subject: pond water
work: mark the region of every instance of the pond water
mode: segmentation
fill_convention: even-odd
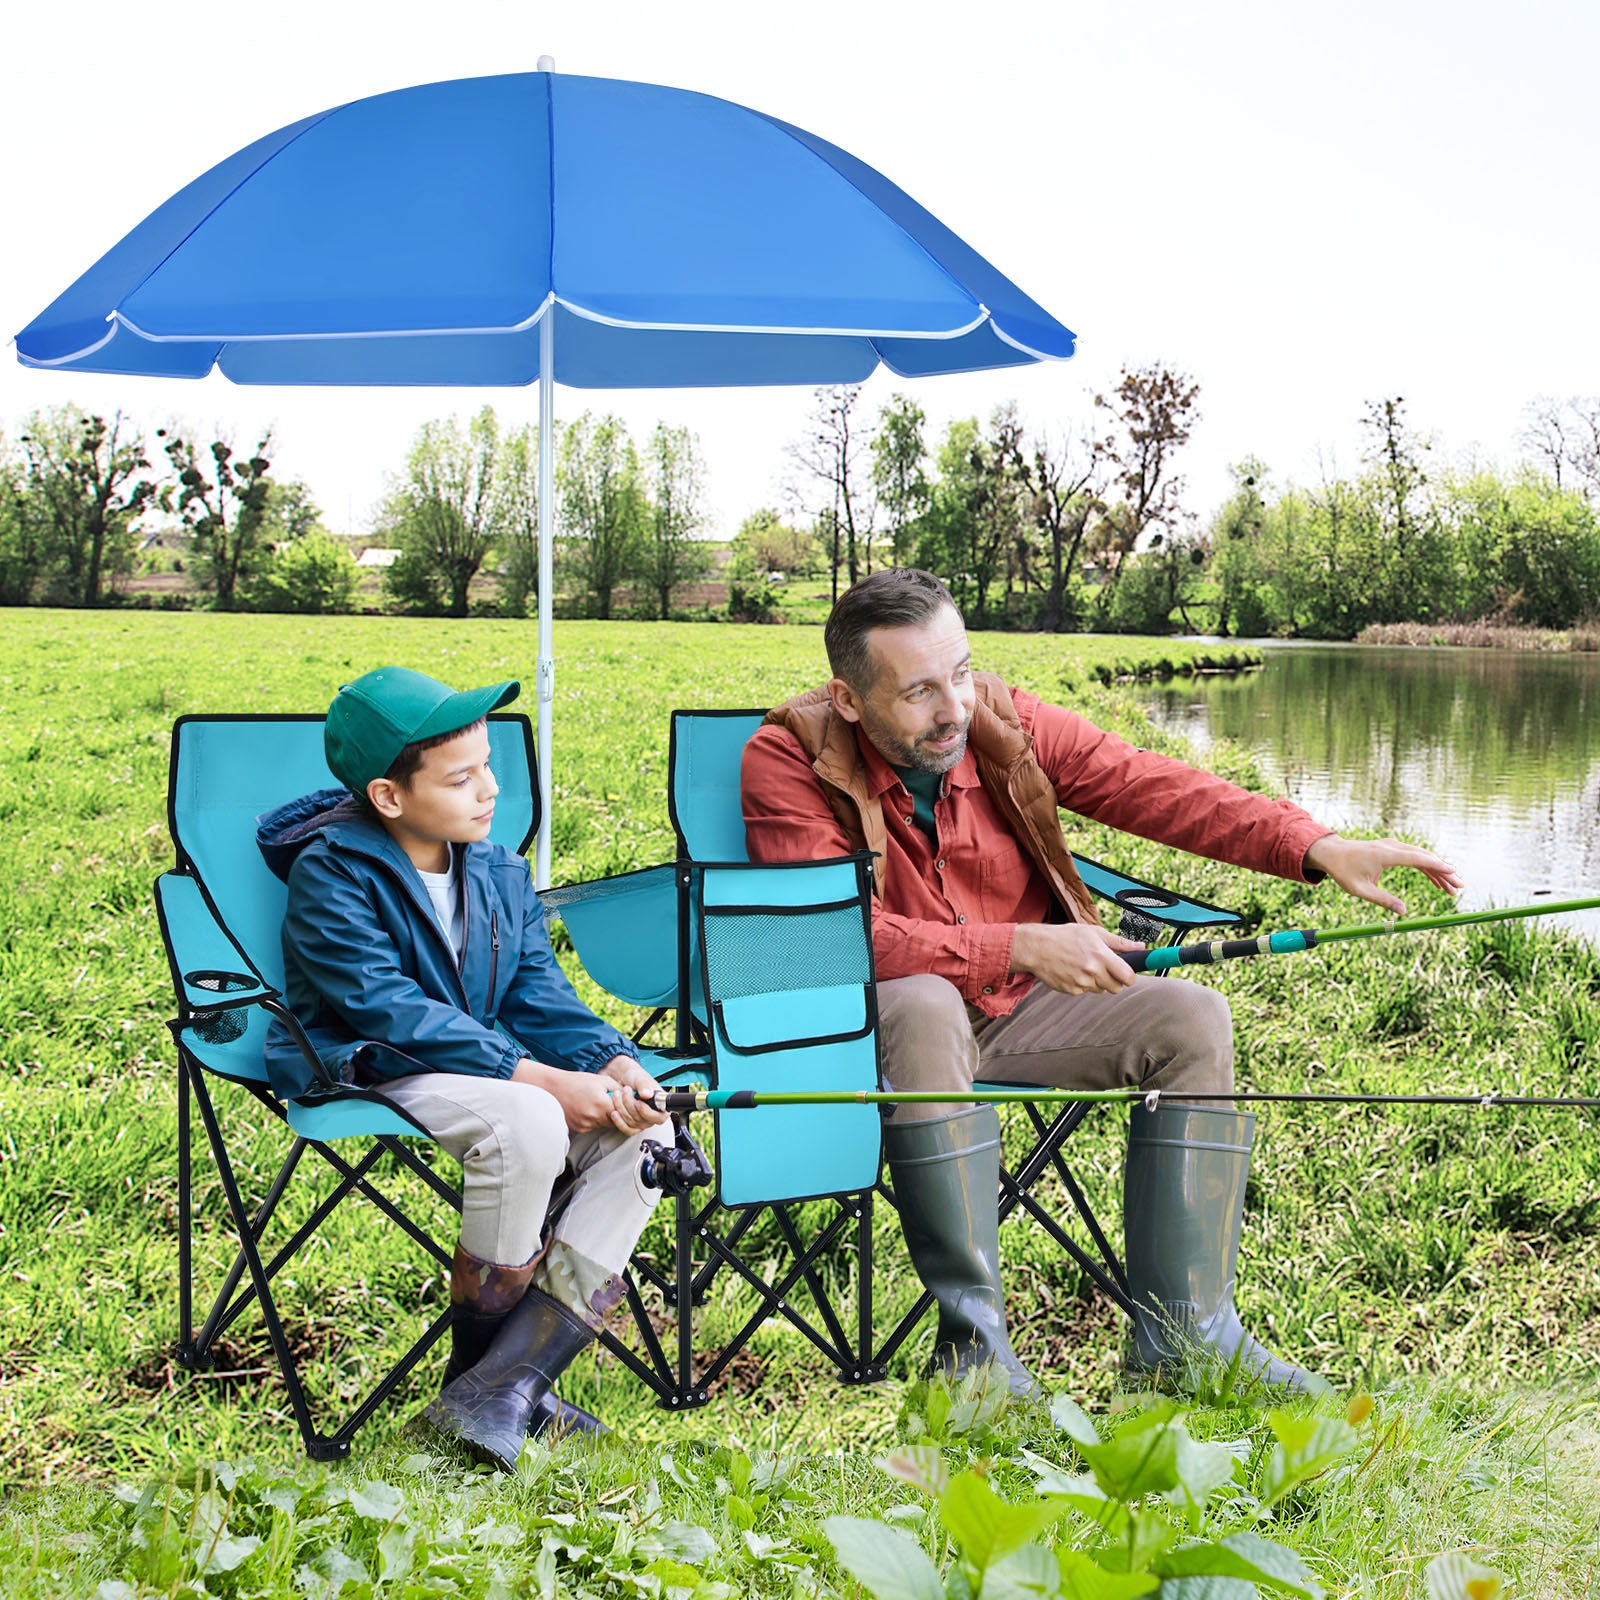
[[[1371,828],[1424,840],[1459,868],[1466,882],[1461,909],[1527,903],[1536,897],[1573,898],[1600,894],[1600,656],[1438,648],[1420,649],[1267,644],[1266,666],[1256,672],[1147,686],[1139,694],[1153,721],[1190,739],[1201,756],[1215,739],[1232,739],[1252,751],[1276,788],[1332,827]],[[1558,919],[1600,942],[1600,911]]]

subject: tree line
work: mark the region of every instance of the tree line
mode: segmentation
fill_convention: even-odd
[[[1367,403],[1360,469],[1312,485],[1276,484],[1264,463],[1249,458],[1233,469],[1234,492],[1205,523],[1186,507],[1178,459],[1198,420],[1199,387],[1182,372],[1157,364],[1124,371],[1071,428],[1029,431],[1009,401],[986,418],[955,418],[932,440],[923,408],[899,393],[868,414],[858,385],[818,388],[802,434],[788,446],[780,502],[746,516],[717,575],[728,587],[723,616],[764,621],[780,613],[779,586],[788,578],[827,579],[830,596],[880,565],[919,564],[943,575],[973,627],[1144,632],[1183,630],[1348,639],[1372,622],[1491,618],[1557,628],[1600,613],[1600,399],[1537,400],[1527,410],[1523,461],[1508,474],[1490,465],[1436,466],[1432,442],[1410,424],[1400,397]],[[360,577],[347,542],[330,535],[307,485],[272,477],[270,433],[250,451],[171,429],[147,438],[120,413],[108,420],[67,406],[34,414],[0,450],[0,605],[114,603],[154,533],[176,535],[198,598],[220,609],[352,610]],[[556,593],[564,611],[598,617],[712,615],[691,587],[713,575],[721,546],[709,540],[704,456],[695,434],[660,422],[641,448],[618,417],[584,412],[555,438]],[[371,542],[399,553],[381,579],[385,607],[427,615],[528,614],[537,593],[538,438],[535,426],[505,427],[488,406],[469,419],[436,419],[420,427],[374,516]]]

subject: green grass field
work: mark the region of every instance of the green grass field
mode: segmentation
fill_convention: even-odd
[[[340,1549],[368,1575],[344,1593],[540,1594],[550,1541],[570,1543],[561,1593],[850,1593],[816,1528],[831,1511],[868,1509],[920,1528],[872,1458],[896,1438],[902,1382],[843,1391],[791,1337],[765,1335],[712,1404],[687,1417],[658,1413],[615,1363],[593,1359],[573,1378],[572,1397],[603,1410],[626,1443],[532,1455],[526,1482],[505,1486],[418,1456],[402,1425],[429,1391],[425,1375],[361,1435],[353,1464],[326,1472],[303,1463],[263,1339],[241,1328],[232,1369],[194,1378],[175,1369],[175,1121],[169,992],[149,887],[172,858],[164,821],[168,731],[186,711],[320,711],[338,682],[390,659],[464,683],[534,675],[530,624],[10,611],[0,656],[0,1268],[0,1475],[20,1491],[0,1514],[0,1585],[17,1595],[272,1594],[338,1592]],[[1338,1593],[1420,1595],[1420,1569],[1439,1550],[1470,1549],[1536,1596],[1592,1595],[1600,1511],[1594,1394],[1600,1369],[1600,1163],[1593,1117],[1557,1112],[1267,1108],[1261,1118],[1239,1294],[1246,1319],[1287,1352],[1379,1397],[1371,1451],[1283,1509],[1273,1529]],[[1600,955],[1557,934],[1509,924],[1225,968],[1200,979],[1226,990],[1237,1018],[1241,1080],[1256,1086],[1600,1093]],[[554,846],[557,883],[651,864],[671,856],[664,801],[667,713],[678,705],[766,705],[824,676],[817,629],[569,623],[558,628]],[[437,1274],[353,1213],[305,1263],[292,1333],[309,1357],[314,1382],[349,1395],[421,1326],[443,1289]],[[1013,1330],[1022,1355],[1103,1419],[1117,1399],[1117,1319],[1035,1235],[1015,1231],[1007,1248]],[[979,665],[1073,703],[1146,744],[1162,742],[1105,680],[1194,662],[1196,648],[1164,641],[987,635],[974,639]],[[1276,926],[1352,921],[1351,901],[1247,875],[1083,826],[1074,846]],[[607,1543],[673,1524],[707,1530],[718,1552],[664,1576]],[[1097,1116],[1077,1139],[1075,1154],[1101,1215],[1116,1218],[1120,1136],[1115,1116]],[[993,1436],[951,1442],[1013,1482],[1024,1447],[1059,1460],[1067,1447],[1036,1420],[1014,1419]],[[412,1542],[405,1574],[378,1556],[383,1531],[351,1498],[373,1476],[387,1481]],[[227,1570],[195,1554],[230,1502],[267,1542]],[[1262,1439],[1261,1417],[1232,1402],[1195,1410],[1196,1434]],[[279,1138],[224,1091],[225,1118],[265,1172]],[[753,1470],[767,1485],[748,1526],[729,1510],[728,1482]],[[200,1200],[215,1220],[221,1200],[198,1145]],[[226,1265],[226,1240],[215,1225],[204,1233],[204,1265]],[[1215,762],[1243,783],[1257,776],[1225,750]],[[233,1487],[193,1474],[222,1460]],[[879,1265],[900,1260],[888,1232],[877,1241]],[[911,1347],[893,1377],[912,1377],[922,1352]],[[708,1307],[712,1333],[738,1309]]]

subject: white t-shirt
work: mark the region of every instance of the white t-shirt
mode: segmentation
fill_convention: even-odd
[[[459,863],[452,853],[451,867],[444,872],[437,873],[419,870],[419,875],[427,891],[439,922],[449,942],[451,949],[459,954],[461,949],[462,927]]]

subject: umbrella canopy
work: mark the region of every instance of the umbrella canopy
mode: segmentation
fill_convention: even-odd
[[[539,763],[546,794],[537,865],[541,886],[548,878],[552,381],[590,389],[861,382],[881,363],[904,377],[977,370],[1071,357],[1074,335],[902,190],[843,150],[779,119],[703,94],[632,82],[554,74],[542,60],[539,72],[441,82],[362,99],[290,125],[238,151],[167,200],[58,297],[15,340],[23,364],[66,371],[200,377],[216,368],[236,383],[298,385],[541,385]]]

